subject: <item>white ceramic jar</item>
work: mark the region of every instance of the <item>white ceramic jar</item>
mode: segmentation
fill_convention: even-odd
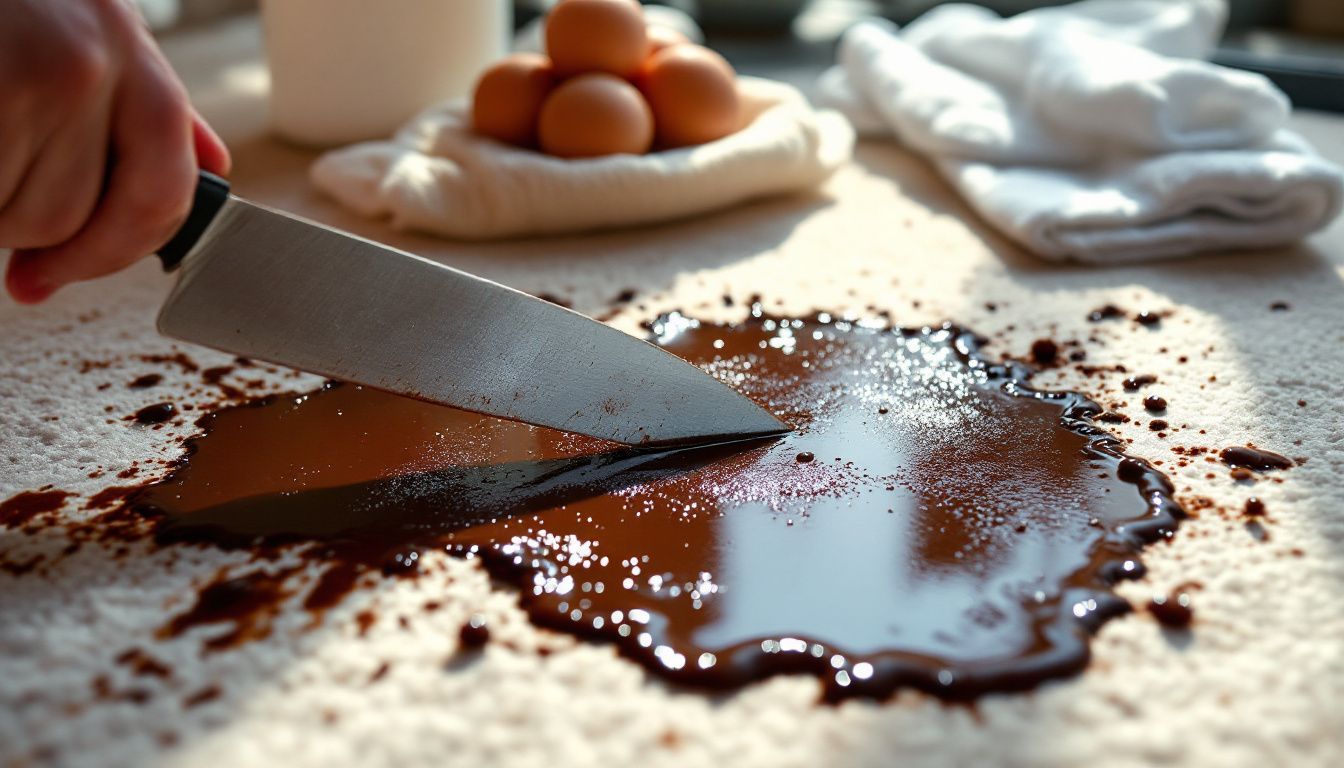
[[[507,51],[511,33],[512,8],[509,0],[262,0],[262,18],[271,75],[272,128],[285,139],[306,145],[329,146],[385,136],[422,109],[434,103],[469,93],[479,72]]]

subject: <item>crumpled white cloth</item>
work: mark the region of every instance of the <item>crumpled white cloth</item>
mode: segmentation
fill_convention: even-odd
[[[1132,261],[1292,243],[1325,226],[1340,213],[1344,182],[1339,168],[1319,157],[1303,139],[1286,128],[1289,100],[1264,77],[1207,63],[1226,18],[1222,0],[1087,0],[1070,5],[1039,9],[1003,20],[980,6],[956,4],[937,7],[902,30],[885,21],[866,21],[849,30],[839,44],[838,63],[820,81],[821,103],[846,113],[862,135],[893,137],[929,157],[981,216],[1007,235],[1042,257],[1097,262]]]
[[[389,217],[393,227],[470,240],[583,231],[636,225],[685,217],[727,207],[750,199],[816,187],[852,157],[854,130],[841,114],[813,108],[794,87],[773,81],[744,77],[738,79],[747,125],[733,135],[703,145],[637,156],[619,155],[588,159],[561,159],[499,143],[471,132],[468,103],[460,100],[433,108],[412,120],[390,140],[361,143],[326,153],[309,169],[312,183],[343,205],[368,217]]]

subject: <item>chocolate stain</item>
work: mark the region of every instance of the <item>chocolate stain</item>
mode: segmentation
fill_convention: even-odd
[[[184,708],[193,708],[218,700],[222,694],[222,690],[216,685],[211,684],[186,697],[183,701]]]
[[[174,637],[196,627],[225,625],[224,630],[204,639],[204,648],[208,651],[217,651],[233,647],[247,641],[262,639],[270,635],[272,621],[282,608],[283,602],[290,594],[285,585],[286,580],[294,573],[294,569],[285,569],[277,572],[260,571],[240,576],[223,578],[210,582],[199,591],[194,604],[189,610],[176,616],[157,633],[160,638]]]
[[[141,649],[137,648],[131,648],[118,655],[114,661],[118,664],[129,667],[134,674],[142,676],[151,676],[166,679],[172,677],[173,673],[172,669],[164,663],[153,657]]]
[[[246,393],[240,389],[224,382],[225,378],[234,373],[236,367],[227,365],[208,368],[201,371],[201,378],[207,384],[218,388],[225,399],[238,400],[245,398]]]
[[[1093,310],[1088,314],[1087,318],[1089,322],[1100,322],[1104,320],[1122,318],[1126,316],[1126,311],[1115,305],[1111,304],[1107,304],[1103,306]]]
[[[130,417],[136,422],[143,425],[149,425],[160,424],[173,418],[177,413],[177,407],[172,402],[161,402],[140,408]]]
[[[331,606],[366,573],[416,574],[421,553],[436,549],[482,562],[494,576],[518,585],[521,605],[537,624],[604,641],[663,677],[695,687],[732,688],[779,673],[804,672],[821,678],[826,698],[883,697],[910,686],[952,699],[1026,688],[1085,668],[1090,632],[1130,606],[1110,590],[1115,581],[1143,574],[1137,555],[1143,544],[1172,535],[1181,515],[1167,478],[1141,460],[1124,457],[1120,441],[1090,423],[1102,409],[1079,394],[1034,390],[1026,367],[984,360],[974,335],[955,329],[891,330],[818,316],[804,321],[762,317],[758,309],[745,324],[720,327],[673,314],[653,324],[655,342],[732,384],[797,428],[779,439],[673,450],[639,450],[485,417],[349,385],[330,385],[307,395],[267,397],[206,416],[181,465],[129,503],[154,521],[157,539],[251,550],[264,558],[282,549],[305,556],[327,570],[304,600],[311,610]],[[167,636],[201,625],[230,625],[205,643],[213,650],[265,635],[280,603],[288,599],[287,571],[219,580],[203,589],[196,604],[162,629]]]
[[[0,525],[17,528],[41,516],[46,515],[60,509],[72,494],[62,490],[48,489],[20,493],[0,503]]]
[[[1230,466],[1260,471],[1275,470],[1286,470],[1297,466],[1293,460],[1285,456],[1269,451],[1246,446],[1235,446],[1226,448],[1219,453],[1222,461]]]
[[[199,366],[194,360],[184,353],[180,352],[176,352],[169,354],[149,354],[136,356],[139,361],[154,364],[169,364],[178,366],[186,373],[193,373],[199,370]]]
[[[462,647],[468,649],[479,649],[489,642],[491,635],[488,625],[484,617],[479,614],[473,614],[461,627],[459,633],[459,642]]]
[[[1122,383],[1123,389],[1128,392],[1134,392],[1145,386],[1149,385],[1157,381],[1157,377],[1150,374],[1141,374],[1124,379]]]
[[[163,378],[162,374],[153,373],[141,375],[127,384],[128,388],[135,389],[142,389],[156,386],[162,382]]]
[[[1059,355],[1059,347],[1053,340],[1047,339],[1038,339],[1031,345],[1030,352],[1031,358],[1034,363],[1043,367],[1049,366],[1056,362]]]
[[[1194,611],[1191,605],[1191,598],[1187,592],[1178,589],[1165,596],[1161,595],[1153,597],[1147,605],[1148,610],[1159,623],[1170,629],[1181,630],[1188,629],[1194,619]]]

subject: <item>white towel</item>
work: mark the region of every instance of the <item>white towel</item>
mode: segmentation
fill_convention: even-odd
[[[818,186],[851,157],[855,133],[841,114],[813,109],[796,89],[778,82],[744,77],[739,79],[747,125],[735,134],[703,145],[639,156],[621,155],[576,160],[555,158],[495,142],[471,132],[468,105],[461,101],[434,108],[414,119],[391,140],[363,143],[326,153],[310,169],[311,182],[344,205],[366,216],[389,217],[393,226],[461,239],[486,239],[621,227],[680,218],[730,206],[746,200]]]
[[[1344,195],[1344,175],[1286,127],[1288,99],[1264,77],[1203,62],[1214,48],[1226,16],[1222,0],[1087,0],[1067,6],[1044,8],[1003,20],[978,5],[941,5],[901,31],[883,21],[864,22],[848,31],[839,45],[838,64],[820,80],[821,102],[845,113],[864,136],[892,136],[929,157],[975,209],[1003,233],[1045,258],[1102,262],[1154,259],[1209,251],[1274,246],[1294,242],[1327,225],[1339,213]]]

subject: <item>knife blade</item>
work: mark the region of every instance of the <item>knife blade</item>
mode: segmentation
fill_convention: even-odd
[[[682,444],[758,437],[788,431],[789,427],[748,398],[693,365],[660,348],[573,311],[457,269],[233,196],[224,181],[202,172],[192,213],[177,235],[158,254],[167,269],[181,272],[157,319],[163,335],[330,377],[494,416],[633,445]]]

